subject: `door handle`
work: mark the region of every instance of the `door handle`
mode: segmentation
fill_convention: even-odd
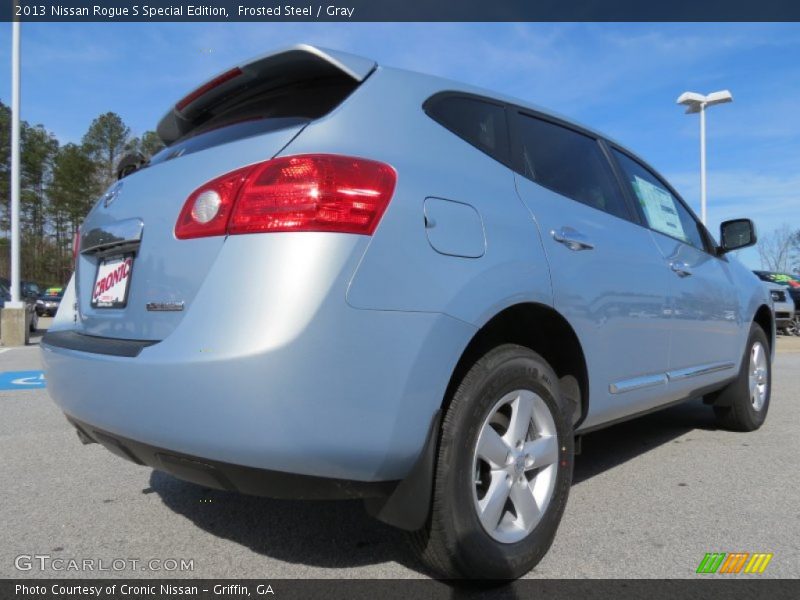
[[[571,250],[575,251],[588,250],[594,249],[594,245],[588,240],[587,236],[569,227],[562,227],[559,231],[553,230],[550,233],[555,241],[564,245]]]
[[[692,275],[692,272],[690,268],[686,263],[679,261],[675,261],[670,263],[670,267],[672,271],[676,273],[680,277],[686,277]]]

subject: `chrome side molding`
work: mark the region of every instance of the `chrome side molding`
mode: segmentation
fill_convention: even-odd
[[[718,362],[675,370],[660,374],[654,374],[641,376],[612,383],[608,386],[610,394],[618,394],[640,389],[666,384],[669,381],[678,381],[695,377],[736,368],[735,362]]]
[[[735,363],[729,362],[719,362],[676,370],[667,372],[667,377],[671,380],[681,380],[735,368]]]
[[[616,382],[609,385],[609,391],[613,394],[618,394],[640,389],[666,384],[668,380],[666,374],[656,374],[652,375],[647,375],[633,378]]]

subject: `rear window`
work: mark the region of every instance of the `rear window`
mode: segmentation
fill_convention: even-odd
[[[436,121],[475,147],[504,164],[508,164],[509,149],[508,132],[505,107],[476,97],[455,95],[446,93],[432,97],[426,102],[424,108],[427,114]]]
[[[203,95],[183,117],[174,121],[180,132],[163,150],[152,157],[148,164],[157,164],[167,160],[238,140],[305,124],[326,115],[343,102],[360,85],[357,81],[328,64],[314,65],[314,70],[299,69],[283,76],[259,78],[245,78],[242,84],[219,95],[208,94],[211,98],[203,103]],[[164,138],[160,124],[159,135]]]
[[[255,118],[213,128],[206,128],[193,133],[186,137],[163,149],[152,157],[149,162],[150,165],[161,163],[167,160],[238,140],[288,128],[306,124],[310,119],[295,117],[293,118]]]

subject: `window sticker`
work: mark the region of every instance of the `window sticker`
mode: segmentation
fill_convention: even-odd
[[[651,228],[655,230],[688,242],[688,238],[683,228],[678,211],[675,200],[669,192],[635,175],[632,184]]]

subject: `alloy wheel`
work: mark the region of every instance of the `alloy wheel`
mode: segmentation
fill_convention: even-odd
[[[520,389],[504,395],[493,407],[482,425],[474,451],[473,466],[474,477],[473,492],[475,508],[484,530],[494,539],[503,543],[515,543],[525,538],[541,520],[553,495],[558,467],[559,443],[554,419],[549,407],[541,397],[533,391]]]

